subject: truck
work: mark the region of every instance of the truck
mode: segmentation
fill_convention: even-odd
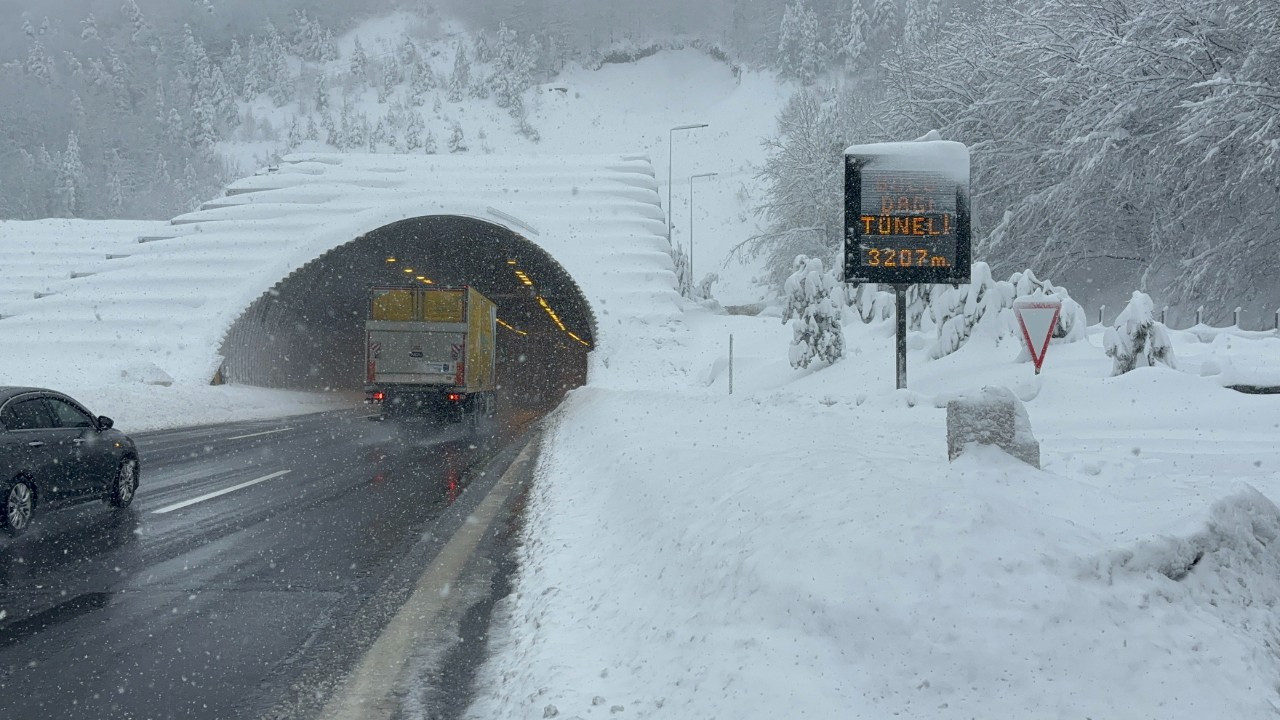
[[[496,409],[496,305],[473,287],[431,287],[375,286],[371,288],[366,326],[366,402],[381,406],[381,415],[418,415],[474,424],[479,417],[492,417]]]

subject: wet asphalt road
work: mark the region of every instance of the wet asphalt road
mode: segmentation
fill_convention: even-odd
[[[482,475],[478,469],[495,457],[513,454],[515,430],[470,436],[457,426],[369,420],[362,410],[138,435],[143,482],[132,508],[116,512],[99,503],[44,514],[25,536],[0,542],[0,718],[260,718],[291,706],[290,695],[314,694],[299,678],[341,676],[358,658],[395,606],[395,596],[408,588],[431,562],[430,537],[446,540],[499,472]],[[463,492],[475,476],[474,492]]]

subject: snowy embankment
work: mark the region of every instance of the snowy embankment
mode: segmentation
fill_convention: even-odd
[[[3,351],[22,344],[24,339],[11,336],[5,325],[0,327],[0,385],[46,385],[75,397],[95,412],[112,417],[119,428],[132,432],[179,426],[274,417],[332,409],[350,404],[351,399],[326,395],[242,387],[216,387],[204,385],[176,385],[145,358],[138,358],[136,370],[106,381],[100,376],[88,376],[75,369],[92,363],[110,350],[97,341],[79,343],[80,357],[44,358],[40,367],[32,367],[30,355]],[[0,318],[32,302],[37,295],[59,292],[61,288],[105,271],[139,250],[137,237],[161,234],[170,227],[165,221],[101,221],[49,219],[37,221],[0,221]],[[69,346],[76,348],[75,338],[69,338]],[[101,297],[106,305],[112,298]]]
[[[774,319],[713,316],[697,309],[686,327],[652,348],[656,368],[645,388],[596,383],[576,391],[548,429],[529,509],[517,591],[504,603],[474,717],[791,718],[1147,717],[1192,719],[1275,717],[1280,638],[1280,513],[1268,498],[1280,498],[1280,401],[1228,391],[1198,373],[1146,368],[1112,379],[1098,327],[1077,343],[1051,346],[1044,374],[1037,379],[1013,342],[978,338],[942,361],[925,359],[926,338],[913,335],[909,391],[893,391],[892,324],[848,325],[850,356],[817,373],[792,370],[784,360],[791,330]],[[987,384],[1007,385],[1024,398],[1042,447],[1043,472],[988,448],[946,461],[945,398]],[[727,396],[727,335],[736,337],[735,395]],[[1186,359],[1198,353],[1194,338],[1174,332],[1175,349]]]

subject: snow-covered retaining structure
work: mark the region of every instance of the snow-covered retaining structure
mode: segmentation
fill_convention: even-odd
[[[229,186],[224,197],[205,203],[198,211],[175,218],[159,231],[105,253],[89,273],[71,273],[48,279],[40,296],[6,303],[0,325],[0,383],[55,383],[70,376],[113,382],[136,372],[140,363],[152,365],[179,384],[208,384],[223,361],[218,350],[229,329],[253,302],[292,273],[334,249],[392,223],[416,217],[453,216],[476,219],[506,229],[545,250],[577,284],[597,319],[591,377],[625,376],[629,362],[618,362],[628,349],[645,345],[629,334],[640,327],[665,325],[680,315],[680,303],[652,166],[644,156],[439,156],[298,154]]]

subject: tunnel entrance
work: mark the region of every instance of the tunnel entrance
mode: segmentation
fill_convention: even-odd
[[[544,409],[557,403],[568,390],[586,383],[587,355],[594,342],[594,316],[580,289],[559,263],[539,246],[505,227],[469,217],[431,216],[409,219],[379,228],[332,250],[291,274],[253,303],[231,327],[221,346],[223,382],[310,391],[361,391],[365,378],[364,329],[371,285],[472,286],[498,304],[498,365],[499,403]]]

